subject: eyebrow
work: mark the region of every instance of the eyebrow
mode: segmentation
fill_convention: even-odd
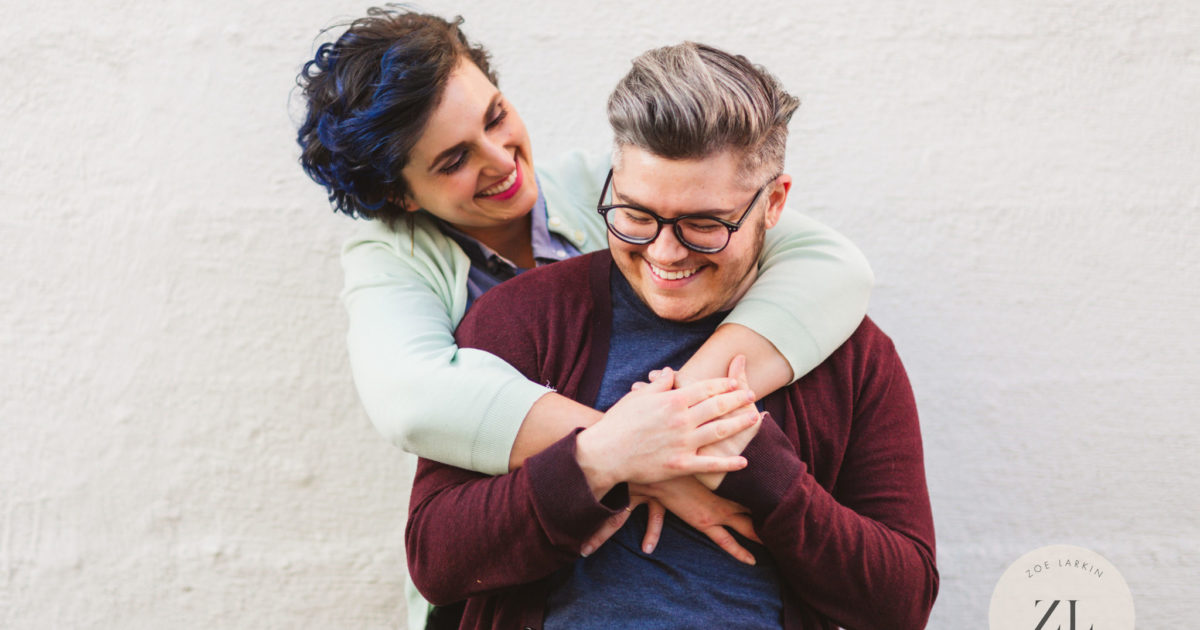
[[[431,162],[428,171],[431,172],[439,170],[439,165],[451,156],[468,148],[469,143],[465,142],[460,142],[444,150],[435,156]],[[493,97],[484,113],[483,120],[485,127],[492,118],[494,112],[502,99],[502,94],[498,90]]]
[[[611,185],[613,189],[614,196],[620,197],[623,201],[621,205],[626,205],[633,206],[639,209],[650,211],[658,214],[648,206],[629,196],[624,194],[618,193],[614,181]],[[739,211],[737,208],[732,209],[707,209],[689,212],[679,215],[682,216],[721,215],[731,215]],[[726,218],[724,217],[715,217],[718,218]]]

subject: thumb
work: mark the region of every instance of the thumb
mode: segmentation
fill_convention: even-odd
[[[660,370],[655,370],[650,373],[650,383],[638,391],[647,392],[664,392],[670,390],[674,387],[675,373],[670,367],[665,367]]]
[[[739,385],[744,388],[748,387],[748,378],[745,371],[746,365],[746,359],[745,355],[739,354],[734,357],[730,363],[728,369],[727,376],[738,381]]]

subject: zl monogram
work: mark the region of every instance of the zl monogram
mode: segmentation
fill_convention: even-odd
[[[1068,545],[1052,545],[1027,553],[1011,565],[1000,578],[993,593],[989,613],[990,630],[1134,630],[1134,607],[1130,591],[1123,577],[1109,561],[1092,550]]]
[[[1034,630],[1043,630],[1053,614],[1063,600],[1053,600],[1049,604],[1044,615],[1040,620]],[[1076,610],[1077,600],[1067,600],[1069,604],[1069,623],[1068,630],[1077,630],[1076,623]],[[1035,601],[1035,608],[1043,604],[1042,599]],[[1086,630],[1095,630],[1094,625],[1090,625]],[[1063,626],[1059,625],[1055,630],[1061,630]]]

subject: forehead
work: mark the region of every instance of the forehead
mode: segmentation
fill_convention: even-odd
[[[673,215],[703,212],[733,212],[741,209],[756,190],[747,186],[739,171],[740,157],[732,151],[724,151],[699,159],[666,159],[638,147],[628,145],[621,148],[621,158],[614,164],[613,184],[616,195],[624,201],[634,200],[668,218]]]
[[[499,91],[476,65],[463,58],[448,78],[440,100],[431,114],[420,137],[412,148],[412,161],[424,164],[446,149],[462,142],[470,141],[482,128],[489,109]]]

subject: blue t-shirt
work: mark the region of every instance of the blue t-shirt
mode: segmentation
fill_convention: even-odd
[[[782,623],[781,588],[774,563],[765,548],[733,532],[734,537],[757,558],[756,567],[737,562],[702,533],[668,513],[657,549],[648,555],[641,548],[648,513],[644,506],[636,509],[625,526],[588,558],[581,559],[552,577],[546,608],[545,630],[728,628],[780,628]],[[615,266],[612,272],[613,319],[609,355],[596,406],[604,411],[626,393],[634,381],[645,380],[648,372],[668,365],[677,370],[708,338],[727,314],[721,312],[695,322],[671,322],[657,317],[636,294]]]

